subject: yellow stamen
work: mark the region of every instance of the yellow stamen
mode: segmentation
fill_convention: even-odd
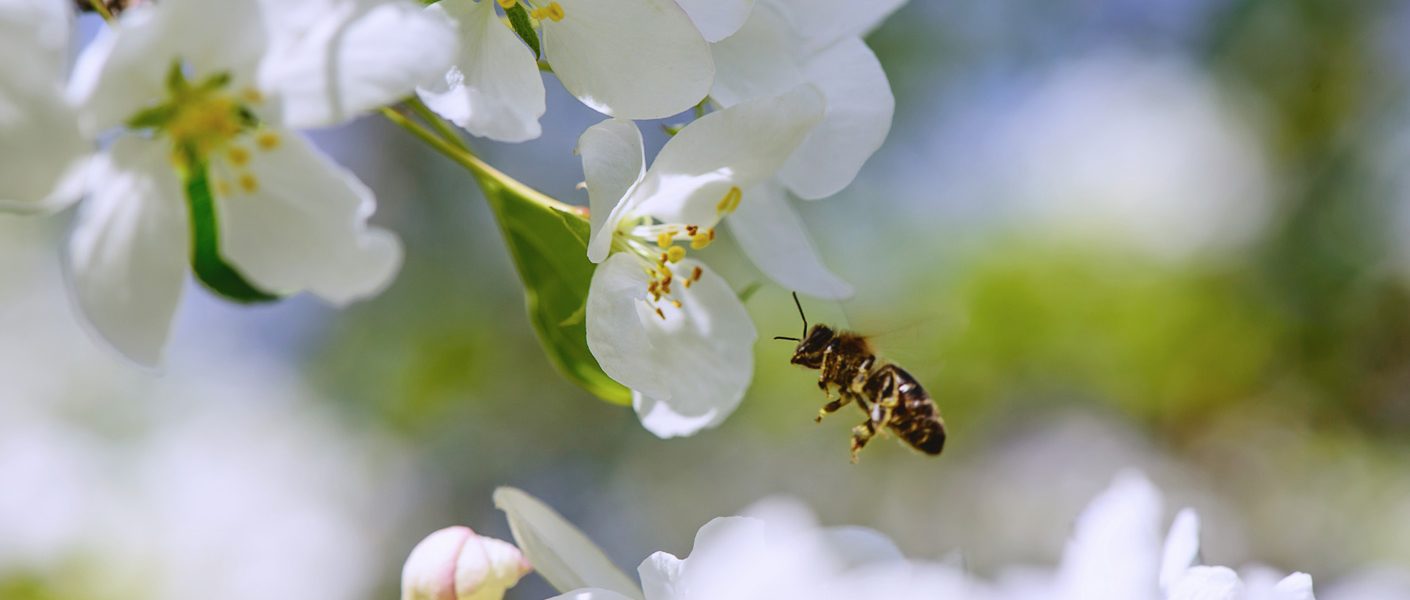
[[[710,245],[714,238],[714,229],[712,228],[704,232],[698,233],[692,237],[691,244],[692,249],[696,249],[697,250],[705,248]]]
[[[280,136],[276,133],[272,131],[262,131],[256,135],[255,140],[258,147],[264,151],[269,151],[273,150],[279,146],[281,142]]]
[[[742,191],[738,186],[733,186],[726,194],[717,205],[717,213],[722,214],[728,214],[734,212],[738,207],[742,198]]]
[[[561,21],[564,17],[564,12],[562,7],[558,2],[554,1],[549,3],[548,7],[537,8],[530,13],[533,18],[541,21],[546,19],[554,21]]]
[[[674,231],[669,230],[659,233],[657,236],[657,245],[662,248],[668,248],[672,246],[674,237]]]
[[[254,175],[249,173],[242,173],[239,177],[238,183],[241,189],[247,193],[254,193],[258,188],[258,182]]]
[[[512,9],[517,3],[517,0],[498,0],[498,3],[503,9],[508,10]]]
[[[689,281],[698,281],[702,277],[703,273],[703,269],[699,266],[695,266],[693,269],[692,274]]]
[[[686,253],[685,247],[677,246],[671,246],[665,255],[668,261],[672,263],[677,263],[685,257]]]
[[[665,316],[663,311],[658,307],[655,310],[656,314],[663,320],[666,320],[666,316]]]
[[[249,163],[250,157],[249,151],[242,147],[238,146],[231,146],[227,151],[227,155],[231,163],[237,166],[243,166]]]

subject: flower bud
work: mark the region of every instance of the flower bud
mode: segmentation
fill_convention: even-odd
[[[411,552],[404,566],[402,576],[402,600],[500,600],[508,589],[512,587],[532,569],[517,547],[502,540],[478,535],[468,527],[454,526],[436,531],[426,537]]]

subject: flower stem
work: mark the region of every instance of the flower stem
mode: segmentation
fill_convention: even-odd
[[[443,155],[470,171],[483,187],[491,183],[507,189],[528,200],[554,210],[586,217],[587,212],[585,208],[564,203],[550,197],[496,169],[471,152],[463,142],[454,142],[444,138],[400,112],[389,107],[383,107],[381,111],[384,117],[429,145]],[[449,129],[442,123],[441,128]]]
[[[423,121],[429,124],[444,139],[463,151],[473,154],[472,150],[462,137],[443,120],[421,101],[419,97],[414,96],[404,103]]]

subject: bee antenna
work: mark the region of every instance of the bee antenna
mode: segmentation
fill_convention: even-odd
[[[799,342],[803,341],[801,339],[792,337],[784,336],[774,336],[774,340],[782,340]]]
[[[803,328],[802,337],[806,338],[808,329],[807,319],[797,293],[795,290],[792,295],[803,323]]]

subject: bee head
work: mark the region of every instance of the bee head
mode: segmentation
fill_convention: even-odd
[[[836,335],[833,329],[823,324],[816,324],[799,343],[790,362],[809,368],[820,368],[822,363],[825,349],[832,342]]]

